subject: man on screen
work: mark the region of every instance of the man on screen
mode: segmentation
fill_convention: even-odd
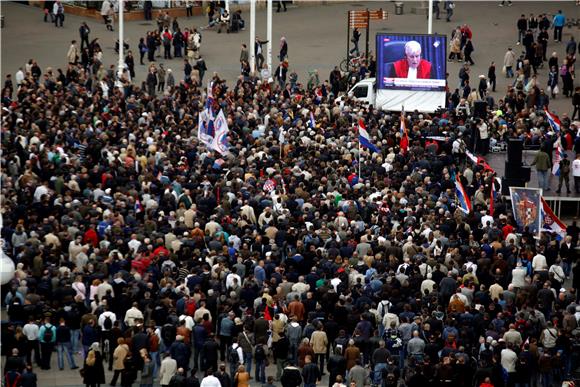
[[[395,78],[422,79],[429,79],[434,78],[432,71],[432,64],[428,61],[421,58],[422,49],[420,44],[416,41],[410,41],[405,44],[405,58],[399,60],[390,64],[387,72],[388,77]]]

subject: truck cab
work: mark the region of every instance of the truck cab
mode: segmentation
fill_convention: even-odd
[[[360,81],[353,86],[348,92],[348,96],[369,105],[374,106],[376,98],[375,90],[376,80],[375,78],[367,78]]]

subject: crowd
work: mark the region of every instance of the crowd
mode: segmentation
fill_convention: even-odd
[[[292,76],[286,83],[287,41],[280,40],[280,66],[273,82],[255,76],[247,67],[247,48],[242,46],[240,79],[229,85],[214,72],[208,82],[193,75],[188,55],[181,51],[195,30],[172,52],[185,54],[184,78],[155,65],[142,85],[132,82],[130,63],[118,86],[114,68],[104,69],[98,38],[89,42],[88,31],[79,58],[71,48],[66,70],[42,69],[34,59],[6,81],[2,93],[2,233],[4,251],[17,263],[14,278],[3,290],[8,319],[2,330],[5,381],[8,386],[36,386],[35,365],[50,370],[54,351],[59,369],[78,369],[86,387],[104,384],[221,387],[258,385],[292,387],[317,385],[326,374],[329,387],[422,385],[503,387],[539,385],[549,387],[577,377],[580,364],[580,274],[577,249],[580,230],[574,221],[562,240],[547,232],[538,239],[515,222],[509,202],[498,193],[491,204],[495,172],[466,158],[467,148],[483,156],[491,144],[515,137],[540,146],[551,158],[554,141],[580,154],[579,124],[563,114],[559,133],[551,127],[536,96],[544,94],[540,84],[529,83],[540,60],[534,48],[522,58],[503,64],[517,74],[514,86],[496,103],[483,86],[469,92],[469,65],[464,66],[458,89],[448,91],[448,107],[431,114],[408,111],[402,118],[408,128],[409,146],[401,146],[400,115],[363,106],[347,96],[336,99],[346,83],[375,74],[374,58],[345,75],[336,69],[322,83],[314,71],[305,85]],[[229,154],[221,155],[199,141],[197,120],[211,90],[213,112],[224,111],[229,127]],[[355,129],[361,119],[380,152],[359,147]],[[474,208],[467,216],[458,207],[454,185],[460,179]],[[150,40],[181,32],[164,24],[140,43],[151,49]],[[465,25],[455,32],[460,44],[472,39]],[[475,101],[486,101],[487,109],[480,118],[473,114]],[[573,74],[574,64],[567,57],[566,70]],[[573,96],[578,111],[579,88]],[[113,375],[105,380],[106,367]]]

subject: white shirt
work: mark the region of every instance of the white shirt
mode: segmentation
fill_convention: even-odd
[[[40,202],[42,196],[49,193],[48,189],[47,187],[43,185],[39,185],[36,189],[34,193],[34,202]]]
[[[29,323],[23,326],[23,333],[27,338],[27,339],[32,341],[34,340],[38,340],[39,338],[39,330],[40,330],[39,326],[33,323]]]
[[[534,271],[543,271],[548,269],[547,261],[545,256],[541,254],[538,254],[533,258],[532,263],[532,267]]]
[[[508,373],[511,373],[516,371],[515,365],[516,367],[517,356],[513,350],[507,348],[501,351],[501,364],[503,368],[505,368]]]
[[[112,324],[114,324],[116,320],[116,316],[113,312],[109,311],[105,311],[99,316],[98,321],[98,326],[103,330],[105,330],[104,323],[105,320],[108,315],[110,319]]]
[[[573,176],[576,177],[580,177],[580,159],[575,159],[572,163],[572,168]]]
[[[212,375],[209,375],[202,379],[201,384],[200,382],[200,387],[221,387],[221,383],[218,378]]]
[[[492,226],[494,222],[494,221],[493,217],[489,215],[486,215],[481,218],[481,222],[484,227],[487,226],[487,222],[489,222]]]
[[[407,80],[408,79],[417,79],[417,69],[415,68],[409,67],[408,72]]]

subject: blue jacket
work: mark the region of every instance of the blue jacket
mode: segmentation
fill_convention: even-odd
[[[555,15],[553,19],[553,26],[556,27],[562,27],[565,25],[566,19],[564,15],[565,14],[558,13],[560,14]]]

